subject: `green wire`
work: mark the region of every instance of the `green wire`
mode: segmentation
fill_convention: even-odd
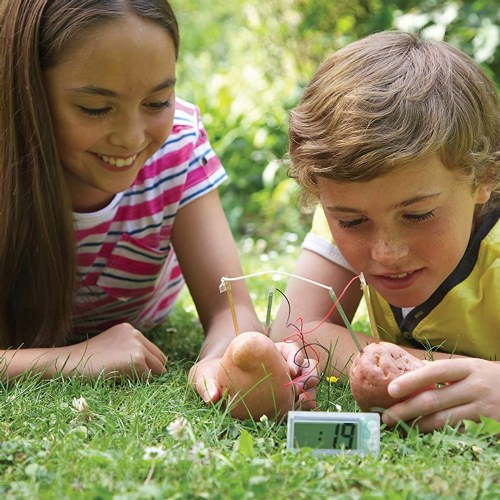
[[[342,318],[344,322],[346,327],[350,334],[359,351],[362,352],[362,348],[358,339],[355,333],[352,328],[352,326],[347,317],[343,309],[334,292],[333,288],[329,288],[329,293],[330,297],[334,303],[337,303],[337,307],[338,311]]]
[[[268,300],[266,317],[265,324],[265,329],[266,333],[268,333],[270,329],[271,321],[271,314],[273,299],[274,290],[272,288],[268,293]]]

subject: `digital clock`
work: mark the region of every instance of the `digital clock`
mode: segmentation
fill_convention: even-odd
[[[369,454],[378,455],[380,447],[380,417],[378,413],[317,412],[291,411],[288,414],[288,423],[287,448],[294,450],[306,447],[312,449],[313,454],[339,454],[344,453],[365,455]]]

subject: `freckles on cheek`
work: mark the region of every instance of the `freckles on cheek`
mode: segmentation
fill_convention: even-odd
[[[460,233],[459,226],[457,226],[457,221],[452,217],[447,217],[440,220],[439,223],[432,225],[424,238],[427,243],[430,241],[434,242],[434,247],[454,245],[456,243],[460,240]]]
[[[349,263],[355,269],[360,267],[363,264],[360,262],[369,251],[367,243],[362,240],[355,239],[349,238],[341,238],[337,239],[333,238],[337,247],[342,255]]]
[[[339,227],[337,221],[327,219],[331,236],[335,245],[339,250],[343,257],[348,261],[350,265],[356,268],[356,263],[362,255],[368,251],[368,245],[365,238],[361,237],[361,235],[356,233],[356,231],[350,231]]]

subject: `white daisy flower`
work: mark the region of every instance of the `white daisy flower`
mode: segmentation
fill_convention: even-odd
[[[191,429],[188,421],[185,417],[181,416],[177,416],[174,421],[173,421],[167,426],[167,430],[172,437],[177,440],[181,441],[185,439],[190,433]]]
[[[166,450],[160,447],[146,447],[144,448],[143,459],[146,460],[155,460],[163,458],[166,454]]]

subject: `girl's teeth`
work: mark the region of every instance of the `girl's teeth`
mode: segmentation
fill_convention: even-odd
[[[113,166],[120,167],[130,166],[135,160],[137,156],[137,155],[124,159],[120,158],[115,158],[103,155],[98,155],[102,160],[109,164]]]

